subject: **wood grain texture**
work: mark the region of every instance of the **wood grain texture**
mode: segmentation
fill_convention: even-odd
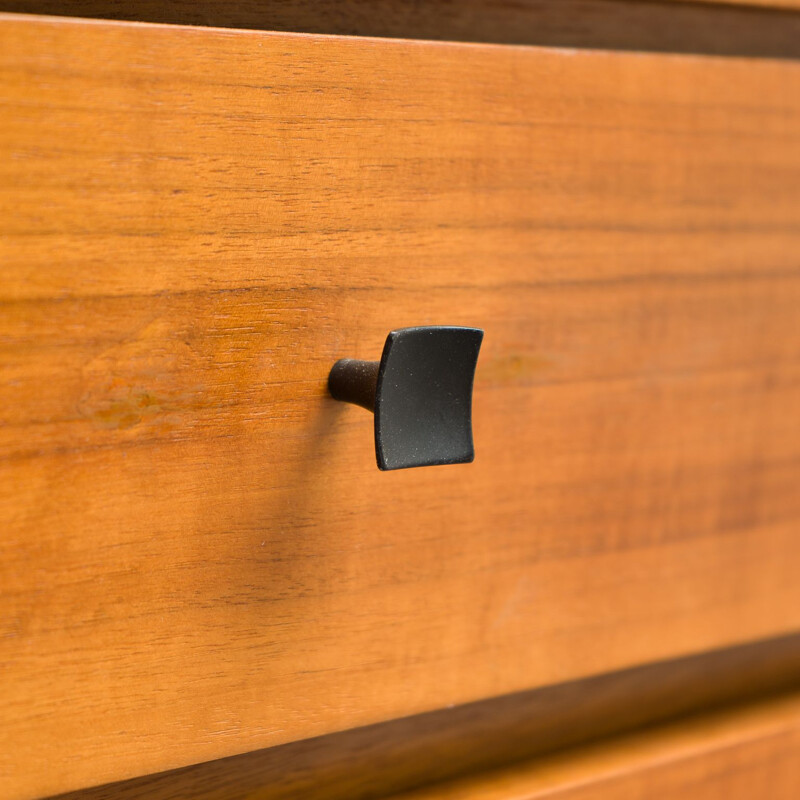
[[[791,695],[748,707],[735,709],[608,741],[577,751],[570,751],[550,759],[538,760],[481,777],[394,796],[397,800],[508,800],[643,800],[648,797],[663,800],[751,800],[757,796],[777,800],[795,800],[800,782],[800,695]]]
[[[144,774],[406,715],[794,631],[800,627],[798,518],[800,463],[800,66],[794,64],[347,39],[5,17],[0,27],[2,85],[0,478],[3,699],[0,714],[0,794],[28,797]],[[478,325],[486,330],[474,395],[475,465],[382,474],[375,469],[369,413],[326,398],[327,369],[340,356],[375,358],[389,328],[431,323]]]
[[[730,5],[732,4],[760,8],[797,10],[800,6],[800,0],[674,0],[675,2],[688,3],[694,3],[698,2],[716,5]]]
[[[58,796],[60,800],[222,800],[375,800],[394,793],[495,769],[609,736],[730,705],[800,689],[800,635],[639,667],[522,693],[482,701],[222,759],[167,772]]]
[[[800,58],[800,14],[733,4],[670,2],[632,2],[628,0],[517,0],[508,3],[497,0],[427,0],[418,3],[407,0],[266,0],[129,0],[0,0],[0,10],[31,13],[294,32],[435,40],[469,41],[581,48]]]

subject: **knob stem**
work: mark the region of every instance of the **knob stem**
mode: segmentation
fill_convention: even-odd
[[[361,406],[374,413],[377,384],[380,362],[354,359],[341,359],[334,364],[329,374],[328,385],[331,396],[337,400],[351,403]]]

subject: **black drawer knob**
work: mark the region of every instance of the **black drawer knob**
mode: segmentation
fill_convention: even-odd
[[[363,406],[374,413],[374,434],[377,463],[381,470],[472,462],[474,457],[471,417],[473,380],[483,334],[481,329],[449,326],[428,326],[401,329],[388,333],[380,362],[345,359],[337,361],[331,370],[328,383],[330,392],[335,399]]]

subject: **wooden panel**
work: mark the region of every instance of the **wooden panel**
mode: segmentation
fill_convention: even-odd
[[[482,777],[395,796],[399,800],[454,800],[468,797],[472,800],[543,800],[548,797],[563,800],[635,800],[646,798],[665,800],[749,800],[760,797],[776,800],[795,800],[800,782],[800,696],[794,695],[757,705],[693,719],[661,729],[643,732],[549,759],[537,761]]]
[[[369,800],[468,774],[473,775],[609,736],[731,703],[741,704],[771,694],[800,690],[800,635],[640,667],[351,730],[59,796],[59,800],[221,800]]]
[[[45,794],[165,769],[378,721],[796,630],[799,626],[800,328],[800,67],[794,64],[347,39],[7,18],[0,25],[2,92],[0,477],[3,698],[0,722],[0,787],[7,798]],[[382,474],[375,469],[368,412],[337,405],[325,395],[326,370],[339,356],[375,357],[389,328],[430,322],[478,325],[487,330],[475,390],[475,465]]]
[[[703,2],[715,4],[727,5],[732,3],[745,6],[774,9],[782,9],[797,10],[800,6],[800,0],[675,0],[678,2],[687,2],[692,3],[699,2]]]
[[[496,0],[427,0],[423,3],[400,0],[307,0],[303,2],[265,2],[261,0],[133,0],[121,3],[116,0],[0,0],[0,10],[35,13],[279,31],[440,40],[527,44],[563,47],[800,58],[800,15],[728,4],[671,2],[632,2],[628,0],[518,0],[509,3]]]

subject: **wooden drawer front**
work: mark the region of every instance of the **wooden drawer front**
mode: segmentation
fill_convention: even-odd
[[[19,798],[119,779],[439,707],[795,630],[800,626],[799,464],[800,452],[800,68],[792,63],[330,38],[6,16],[0,25],[2,117],[0,380],[0,662],[0,795]],[[426,323],[477,325],[486,331],[473,400],[477,461],[468,466],[379,473],[375,467],[369,414],[326,398],[327,369],[340,356],[376,357],[388,329]]]

